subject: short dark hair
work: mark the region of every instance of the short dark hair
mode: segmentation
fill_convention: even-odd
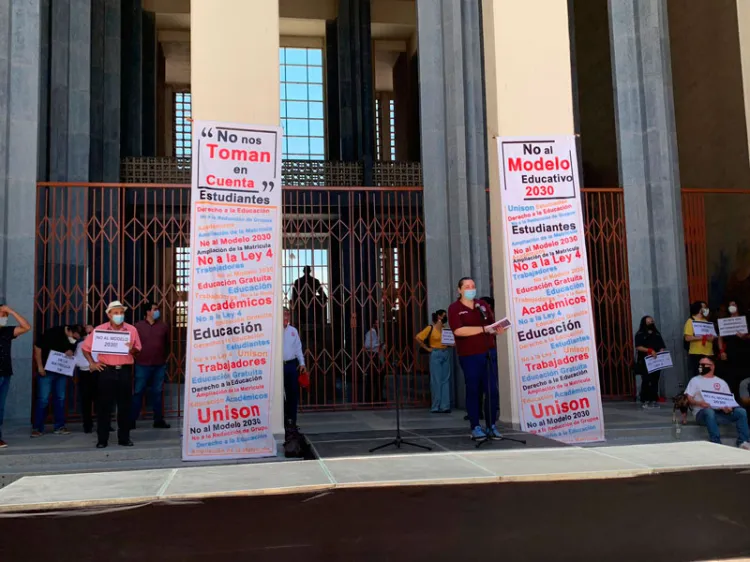
[[[67,326],[68,328],[71,332],[79,334],[80,336],[85,335],[85,327],[79,324],[71,324]]]
[[[159,307],[159,304],[155,302],[148,300],[144,302],[143,306],[145,311],[150,311],[154,306]]]
[[[433,322],[437,322],[438,318],[446,314],[446,310],[442,309],[439,309],[432,313],[432,320]]]
[[[705,301],[696,301],[691,304],[690,308],[690,312],[691,316],[694,316],[698,314],[701,310]]]
[[[469,281],[467,280],[472,280],[472,277],[461,277],[463,278],[459,279],[457,286],[458,289],[461,289],[464,282]]]
[[[703,356],[699,358],[699,363],[700,365],[700,360],[707,359],[715,366],[716,365],[716,361],[714,357],[712,356]]]

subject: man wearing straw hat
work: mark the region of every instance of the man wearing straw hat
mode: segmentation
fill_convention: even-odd
[[[89,363],[91,372],[97,374],[97,394],[96,403],[98,440],[96,448],[108,447],[109,427],[113,404],[116,399],[118,412],[118,444],[122,446],[133,446],[130,436],[130,414],[132,398],[132,371],[135,357],[141,351],[141,343],[136,327],[124,322],[124,314],[127,309],[120,301],[112,301],[105,310],[110,321],[97,327],[87,337],[82,347],[83,355]],[[111,347],[111,352],[101,351],[100,346]],[[122,338],[123,331],[128,334],[130,338]],[[96,361],[92,356],[92,351],[98,354]],[[115,341],[125,341],[121,347]]]

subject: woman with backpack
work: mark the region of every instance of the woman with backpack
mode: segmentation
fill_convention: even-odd
[[[431,413],[450,413],[450,389],[451,367],[452,360],[450,347],[442,343],[443,328],[447,328],[447,312],[441,308],[432,314],[432,324],[420,332],[415,338],[423,353],[429,354],[430,382],[432,400]]]
[[[657,353],[666,349],[665,343],[651,316],[644,316],[641,320],[639,329],[635,336],[635,346],[637,354],[637,372],[642,378],[640,398],[643,409],[658,408],[659,380],[661,371],[655,371],[649,374],[646,364],[646,356],[656,357]]]
[[[689,355],[689,359],[690,377],[698,375],[698,367],[700,360],[704,357],[712,357],[714,354],[714,341],[715,337],[712,335],[695,335],[695,331],[696,324],[710,324],[709,318],[710,312],[707,304],[703,301],[696,301],[691,305],[690,310],[691,317],[687,321],[684,327],[684,345]]]

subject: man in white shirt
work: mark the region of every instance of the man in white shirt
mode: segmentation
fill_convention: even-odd
[[[685,392],[688,398],[697,423],[706,427],[709,435],[709,440],[714,443],[721,444],[719,425],[727,425],[735,422],[737,431],[737,446],[743,449],[750,450],[750,438],[748,424],[747,412],[741,407],[731,408],[727,407],[720,410],[713,409],[704,399],[701,391],[706,391],[731,394],[728,384],[722,379],[714,375],[715,368],[714,361],[709,357],[700,357],[698,368],[698,375],[692,378],[689,382]]]
[[[383,345],[380,340],[379,325],[379,321],[375,319],[369,331],[365,332],[363,347],[367,354],[366,357],[370,360],[366,362],[360,387],[359,395],[362,402],[376,402],[382,400],[382,389],[383,369],[385,362],[385,350]]]
[[[299,375],[305,371],[305,359],[299,334],[296,328],[290,325],[290,310],[285,308],[283,314],[283,323],[284,327],[283,340],[284,384],[285,393],[284,412],[285,429],[297,429],[297,413],[300,395],[299,388]]]

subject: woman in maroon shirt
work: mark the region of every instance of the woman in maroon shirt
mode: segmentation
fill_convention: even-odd
[[[495,322],[493,311],[484,301],[476,300],[476,287],[473,279],[464,277],[458,283],[459,299],[450,305],[448,312],[449,324],[455,336],[456,348],[460,364],[464,373],[466,388],[466,401],[471,427],[471,437],[476,440],[502,436],[495,425],[499,411],[499,395],[497,371],[497,358],[495,334],[503,334],[504,328],[489,328]],[[489,390],[488,395],[484,401],[486,428],[482,428],[479,423],[479,406],[483,396]]]

